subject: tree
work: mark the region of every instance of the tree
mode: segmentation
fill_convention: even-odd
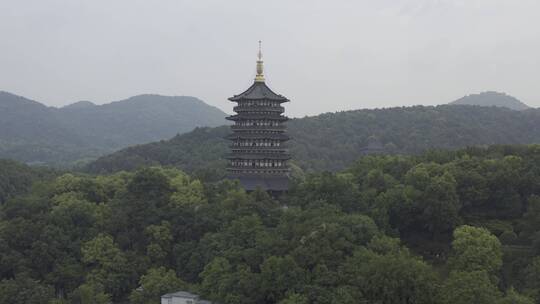
[[[540,232],[540,196],[534,195],[528,198],[528,205],[527,212],[524,214],[523,219],[524,224],[523,225],[523,229],[526,234],[532,238],[536,232]]]
[[[143,168],[133,174],[126,187],[128,191],[123,193],[119,198],[111,202],[112,218],[109,229],[113,231],[117,231],[115,238],[121,248],[145,252],[146,248],[144,230],[146,226],[159,224],[164,219],[168,213],[166,207],[169,203],[169,198],[173,191],[169,179],[162,169],[158,168]]]
[[[44,284],[25,275],[21,275],[13,279],[9,279],[0,281],[0,304],[47,304],[50,300],[54,298],[54,288]]]
[[[438,303],[438,277],[431,267],[420,259],[414,257],[404,248],[396,249],[392,242],[376,241],[379,253],[368,249],[361,249],[355,252],[353,256],[346,261],[341,270],[341,280],[361,290],[363,296],[368,302],[385,304],[402,303],[423,303],[427,304]]]
[[[480,271],[452,271],[442,288],[441,295],[442,304],[469,304],[473,303],[478,304],[490,304],[497,303],[501,296],[495,285],[491,282],[489,274],[486,271],[482,270]]]
[[[422,218],[426,223],[427,228],[437,236],[448,231],[452,231],[459,221],[458,213],[461,206],[456,191],[456,182],[452,175],[446,171],[443,175],[432,178],[425,190],[423,199],[425,202],[425,206],[423,211]]]
[[[454,239],[452,243],[453,254],[449,261],[451,269],[458,271],[484,271],[492,276],[497,275],[502,265],[502,251],[500,241],[486,229],[464,225],[457,228],[454,232]]]
[[[101,234],[95,238],[85,243],[82,248],[82,261],[89,266],[90,270],[87,275],[86,280],[92,284],[104,286],[105,292],[111,294],[114,299],[119,299],[125,292],[128,288],[129,280],[129,272],[127,266],[127,262],[126,258],[119,248],[114,243],[113,238],[107,235]]]
[[[260,303],[264,302],[264,294],[262,293],[260,275],[251,271],[251,270],[246,264],[239,264],[233,268],[229,262],[225,259],[217,257],[207,265],[201,275],[202,281],[201,286],[201,290],[204,296],[216,301],[228,304],[239,304]]]
[[[340,206],[345,211],[357,211],[364,210],[366,206],[360,201],[360,193],[358,187],[354,182],[352,174],[334,174],[327,172],[310,175],[307,179],[292,187],[291,192],[292,204],[303,206],[322,201]]]
[[[261,288],[266,296],[266,300],[269,302],[275,302],[283,298],[286,292],[292,292],[297,291],[298,287],[305,283],[305,272],[299,267],[291,256],[280,257],[272,256],[267,259],[264,262],[261,266]]]
[[[131,303],[136,304],[151,304],[156,303],[160,296],[167,293],[179,291],[187,288],[188,284],[178,278],[173,270],[168,270],[163,267],[149,269],[147,273],[140,278],[139,283],[140,286],[131,293],[130,298]]]
[[[413,217],[412,219],[405,219],[405,223],[419,223],[423,225],[420,227],[413,226],[414,231],[422,231],[426,229],[433,234],[433,238],[437,239],[441,234],[450,233],[459,222],[458,214],[461,207],[456,190],[456,181],[450,172],[444,167],[440,165],[432,163],[422,163],[408,171],[405,177],[405,181],[408,186],[404,188],[404,195],[409,203],[409,209]]]
[[[506,292],[506,296],[504,298],[497,302],[497,304],[534,304],[534,300],[526,296],[520,294],[512,288],[511,288]]]
[[[304,296],[300,294],[295,293],[291,293],[284,299],[277,303],[280,304],[307,304],[309,303],[307,297]]]
[[[108,304],[112,303],[110,294],[105,293],[103,285],[97,282],[87,282],[78,287],[69,297],[71,303],[78,304]]]
[[[527,293],[535,297],[537,301],[540,300],[540,256],[536,256],[531,262],[524,271],[525,273],[525,286]]]
[[[200,276],[202,280],[201,285],[201,290],[204,295],[209,298],[217,301],[224,298],[229,291],[227,290],[232,268],[230,264],[227,260],[223,258],[217,257],[210,262],[204,269],[201,273]]]
[[[147,254],[153,262],[158,264],[163,263],[165,259],[171,251],[171,249],[173,238],[171,231],[171,226],[168,221],[164,221],[159,225],[151,225],[145,228],[145,233],[150,242],[147,248]]]

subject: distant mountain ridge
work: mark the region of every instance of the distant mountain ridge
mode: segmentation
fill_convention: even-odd
[[[84,159],[91,159],[124,147],[169,138],[177,134],[190,131],[196,127],[225,125],[225,113],[217,108],[209,105],[194,97],[182,96],[141,95],[103,105],[96,105],[88,101],[82,101],[60,108],[48,107],[38,102],[0,90],[0,158],[9,158],[29,163],[56,164],[64,164]]]
[[[461,98],[457,100],[449,103],[455,105],[467,105],[488,106],[505,107],[514,110],[522,111],[530,108],[530,107],[516,98],[512,96],[502,93],[492,91],[488,91],[477,94],[472,94]]]
[[[79,101],[62,107],[62,109],[77,109],[88,108],[97,106],[97,105],[89,101]]]

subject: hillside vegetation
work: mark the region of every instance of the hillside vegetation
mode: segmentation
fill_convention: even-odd
[[[317,116],[290,120],[287,125],[292,139],[289,144],[294,163],[307,172],[326,170],[335,171],[344,169],[361,156],[370,138],[376,138],[384,148],[384,152],[392,154],[417,154],[429,149],[456,149],[468,146],[475,146],[499,144],[521,144],[540,143],[540,110],[513,111],[507,108],[471,106],[444,105],[433,107],[418,106],[383,109],[350,111],[324,114]],[[155,165],[174,166],[189,172],[193,172],[198,176],[214,176],[218,178],[222,176],[225,163],[222,159],[228,150],[228,142],[223,138],[230,132],[228,126],[217,128],[200,128],[186,134],[179,135],[169,140],[131,147],[100,158],[88,166],[87,171],[95,173],[114,172],[120,170],[132,170],[145,165]]]
[[[540,300],[540,145],[465,149],[456,152],[434,151],[416,156],[368,156],[357,161],[341,173],[318,173],[294,181],[289,194],[275,201],[262,190],[247,194],[231,181],[206,184],[176,169],[144,168],[134,172],[92,177],[66,174],[33,189],[29,194],[12,198],[0,206],[0,304],[158,303],[160,295],[173,291],[188,290],[223,304],[396,303],[434,304],[534,304]]]
[[[35,182],[55,177],[56,172],[46,168],[38,168],[32,167],[10,160],[6,160],[0,159],[0,204],[2,204],[12,197],[27,193]]]
[[[188,132],[198,126],[216,126],[224,124],[225,113],[193,97],[170,97],[155,95],[140,95],[125,100],[98,106],[86,101],[80,102],[58,109],[45,106],[37,102],[5,92],[0,92],[0,158],[8,158],[30,163],[60,165],[67,165],[88,159],[94,159],[99,156],[132,145],[170,138],[179,133]]]

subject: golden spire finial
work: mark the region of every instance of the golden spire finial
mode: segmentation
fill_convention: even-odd
[[[265,81],[263,73],[263,69],[262,50],[262,41],[259,40],[259,48],[257,64],[256,70],[257,74],[255,78],[255,82],[263,82]]]

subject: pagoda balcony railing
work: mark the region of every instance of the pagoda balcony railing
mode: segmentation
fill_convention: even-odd
[[[239,150],[246,151],[261,150],[278,151],[280,151],[275,153],[279,153],[283,152],[284,153],[289,151],[287,145],[275,146],[243,146],[229,145],[229,148],[235,152]]]
[[[283,113],[285,109],[281,106],[235,106],[232,111],[239,112],[244,112],[248,111],[249,112],[253,112],[266,111]]]
[[[248,130],[275,130],[277,131],[286,129],[286,125],[270,126],[259,125],[255,126],[252,125],[250,126],[232,125],[231,128],[233,130],[243,130],[241,131]]]
[[[233,152],[231,153],[226,154],[225,158],[230,159],[251,159],[249,160],[256,159],[254,160],[261,159],[268,159],[283,160],[287,160],[291,159],[291,155],[290,154],[285,152],[281,153],[252,153]]]
[[[278,174],[289,173],[291,168],[287,166],[285,167],[235,167],[228,165],[226,168],[228,171],[241,174],[243,173],[254,174]],[[256,172],[248,172],[251,171],[253,170]]]

